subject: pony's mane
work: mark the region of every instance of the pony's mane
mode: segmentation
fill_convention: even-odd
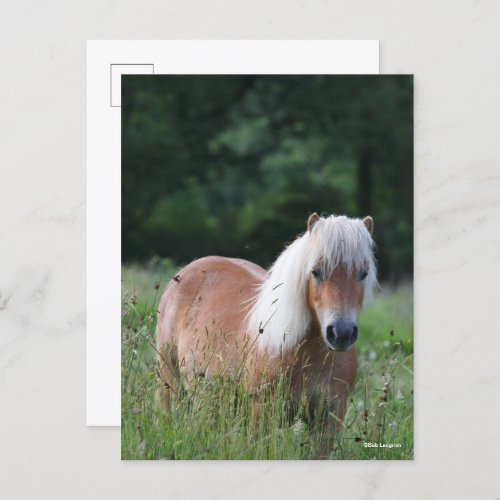
[[[320,218],[314,225],[311,231],[307,231],[286,248],[271,267],[267,279],[258,289],[248,316],[248,329],[250,336],[259,335],[257,342],[260,348],[264,348],[273,354],[290,350],[304,338],[310,326],[311,316],[307,303],[307,284],[312,267],[319,262],[324,276],[330,276],[337,267],[345,266],[348,273],[361,271],[368,268],[368,274],[364,282],[365,300],[370,298],[377,284],[375,260],[373,254],[373,240],[363,221],[342,216],[331,215],[325,218]]]

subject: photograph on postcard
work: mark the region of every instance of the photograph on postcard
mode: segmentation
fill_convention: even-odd
[[[408,75],[123,75],[121,103],[122,215],[122,460],[182,459],[264,459],[413,460],[413,77]]]

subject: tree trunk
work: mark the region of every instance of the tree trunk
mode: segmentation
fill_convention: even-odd
[[[360,217],[372,214],[371,213],[372,203],[373,181],[371,163],[371,156],[368,150],[364,150],[361,155],[358,167],[358,208]]]

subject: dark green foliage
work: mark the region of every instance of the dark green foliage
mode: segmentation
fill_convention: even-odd
[[[408,76],[151,76],[130,75],[122,78],[122,249],[124,261],[141,260],[154,256],[169,257],[179,263],[210,254],[247,258],[263,266],[271,264],[286,243],[305,230],[307,216],[314,211],[358,216],[373,215],[375,222],[375,236],[381,279],[396,281],[412,276],[413,258],[413,79]]]

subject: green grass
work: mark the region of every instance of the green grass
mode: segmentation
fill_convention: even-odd
[[[165,414],[157,409],[154,402],[156,383],[154,337],[157,304],[162,290],[178,269],[168,260],[155,260],[143,266],[134,265],[122,267],[122,459],[318,459],[322,428],[316,422],[308,426],[298,418],[292,423],[286,418],[287,380],[283,377],[274,389],[273,396],[268,398],[257,431],[250,424],[250,398],[241,384],[234,380],[201,379],[178,399],[174,413]],[[382,289],[370,305],[362,311],[360,319],[360,337],[356,343],[359,367],[355,388],[351,394],[347,413],[340,430],[336,433],[329,459],[413,459],[413,300],[411,284],[393,289]],[[402,447],[365,447],[364,443],[397,444]]]

